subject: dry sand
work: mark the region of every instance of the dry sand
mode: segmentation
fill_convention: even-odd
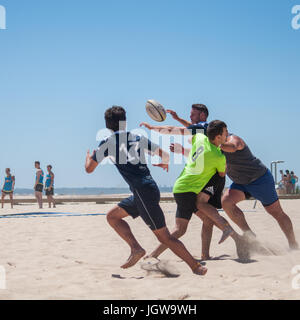
[[[107,224],[105,216],[21,216],[1,219],[0,265],[6,268],[6,290],[0,290],[0,299],[151,299],[300,299],[300,290],[292,289],[292,279],[297,280],[291,271],[294,266],[300,265],[300,251],[290,253],[285,237],[274,220],[264,211],[260,204],[253,210],[253,201],[246,201],[240,205],[246,212],[246,217],[261,242],[275,253],[270,256],[254,254],[250,263],[239,263],[235,251],[234,242],[230,239],[221,245],[217,244],[221,234],[219,230],[215,229],[212,243],[211,254],[221,259],[205,262],[209,272],[203,277],[194,275],[186,265],[170,251],[166,251],[161,258],[170,262],[181,274],[179,278],[168,278],[158,273],[153,273],[142,270],[139,264],[128,270],[123,270],[119,267],[129,257],[129,248]],[[62,212],[78,214],[106,213],[114,204],[100,205],[85,203],[79,204],[62,205],[55,209],[45,209],[41,212]],[[187,234],[181,239],[195,257],[200,258],[201,250],[201,221],[193,216]],[[157,240],[140,218],[133,220],[129,218],[128,220],[136,237],[149,253],[157,244]],[[300,243],[300,200],[283,200],[282,205],[293,221],[296,235]],[[39,212],[36,205],[21,205],[12,210],[7,207],[0,214],[9,214]],[[168,226],[174,226],[175,203],[163,203],[162,207],[166,215]]]

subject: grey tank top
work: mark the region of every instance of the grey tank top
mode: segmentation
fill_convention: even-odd
[[[231,180],[235,183],[244,185],[249,184],[261,177],[268,171],[267,167],[257,158],[253,155],[246,143],[244,149],[237,151],[233,153],[223,152],[226,158],[227,164],[227,174]]]

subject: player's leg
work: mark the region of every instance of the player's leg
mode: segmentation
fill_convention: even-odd
[[[235,233],[236,234],[225,218],[221,216],[218,212],[216,208],[209,204],[208,202],[211,196],[203,192],[202,192],[198,195],[197,200],[197,207],[199,211],[203,213],[210,218],[219,229],[223,231],[223,234],[221,239],[219,242],[219,244],[223,242],[230,236],[231,236],[235,237]],[[198,215],[198,211],[196,214]]]
[[[232,238],[236,244],[237,254],[240,259],[246,260],[250,258],[250,254],[247,242],[237,233],[234,230],[230,225],[227,220],[220,215],[215,207],[208,203],[210,196],[206,193],[202,192],[198,195],[197,204],[198,209],[197,216],[201,212],[211,219],[218,228],[223,231],[223,233],[219,243],[220,244],[225,241],[228,237]]]
[[[176,224],[172,232],[171,231],[171,236],[172,236],[177,239],[181,238],[186,232],[188,226],[189,220],[178,218],[176,218]],[[156,249],[148,256],[145,258],[158,258],[164,251],[168,249],[168,246],[164,245],[166,244],[160,243],[162,244],[158,245]]]
[[[134,236],[128,224],[128,223],[123,219],[131,215],[118,205],[108,212],[107,216],[107,220],[110,225],[117,233],[129,246],[131,250],[131,254],[126,263],[121,266],[123,268],[129,268],[135,264],[145,255],[145,251],[138,242]],[[124,203],[124,199],[121,203]]]
[[[209,253],[213,230],[214,222],[202,212],[199,209],[196,214],[202,221],[203,222],[201,234],[202,246],[201,260],[208,260],[211,258]]]
[[[224,177],[220,177],[218,173],[216,173],[207,184],[204,189],[210,197],[208,203],[217,209],[222,209],[221,200],[222,194],[225,186],[226,178]],[[203,222],[201,235],[202,241],[202,260],[210,260],[210,253],[209,255],[211,241],[212,237],[214,222],[203,212],[197,209],[196,215],[201,218]]]
[[[159,241],[169,248],[171,251],[185,262],[186,262],[194,273],[200,275],[205,275],[207,271],[207,268],[202,267],[197,261],[188,251],[181,241],[177,239],[171,235],[166,227],[157,230],[153,230],[154,233]]]
[[[291,220],[288,215],[284,212],[282,208],[279,200],[276,201],[276,202],[268,206],[265,206],[265,210],[277,221],[281,229],[284,233],[288,241],[290,249],[299,249],[298,243],[297,243],[294,232],[293,227]]]
[[[189,192],[191,193],[184,193],[174,194],[174,196],[177,206],[175,224],[175,226],[171,233],[172,236],[178,239],[183,236],[186,232],[189,222],[193,214],[196,210],[196,200],[197,194]],[[163,244],[161,244],[148,256],[151,257],[156,258],[164,252],[168,247]]]
[[[237,203],[238,203],[246,199],[245,192],[238,189],[235,189],[235,184],[232,184],[230,188],[230,189],[227,190],[222,198],[222,206],[224,210],[229,217],[234,223],[238,225],[241,230],[245,232],[250,232],[254,234],[247,222],[244,213],[238,208]]]
[[[207,269],[202,267],[192,256],[185,247],[181,241],[171,235],[169,231],[166,227],[165,218],[162,210],[159,204],[160,196],[158,188],[152,190],[148,190],[149,188],[135,190],[136,201],[139,211],[140,215],[145,222],[153,232],[159,241],[165,246],[171,250],[175,254],[188,264],[194,273],[200,275],[204,275],[207,271]]]

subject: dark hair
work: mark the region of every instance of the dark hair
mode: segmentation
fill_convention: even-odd
[[[224,127],[225,128],[227,128],[227,126],[223,121],[217,120],[213,120],[215,121],[210,122],[207,129],[207,135],[209,139],[209,140],[213,141],[218,135],[222,135]]]
[[[286,170],[286,173],[289,173],[289,170]]]
[[[107,128],[112,130],[115,132],[120,130],[121,129],[125,129],[119,127],[119,122],[122,121],[126,121],[126,112],[124,108],[119,106],[114,106],[106,110],[105,115],[106,126]]]
[[[292,172],[291,170],[291,174],[294,174],[293,170]]]
[[[208,107],[207,109],[206,105],[202,104],[194,104],[193,103],[192,108],[197,110],[201,112],[204,112],[207,118],[208,118],[209,114]]]
[[[40,162],[39,161],[35,161],[35,165],[36,164],[40,165]]]
[[[49,169],[52,169],[52,165],[51,165],[46,166],[51,168]]]

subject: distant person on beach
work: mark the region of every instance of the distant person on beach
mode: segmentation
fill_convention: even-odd
[[[292,192],[292,188],[291,175],[289,171],[289,170],[284,171],[286,172],[286,190],[287,194],[291,194]]]
[[[35,196],[36,198],[40,209],[44,208],[43,207],[43,202],[42,198],[43,194],[43,187],[44,173],[40,166],[40,162],[38,161],[35,162],[36,173],[35,186],[34,184]]]
[[[45,194],[46,194],[49,206],[50,209],[51,207],[51,203],[53,203],[53,208],[56,208],[56,204],[54,198],[53,199],[54,193],[54,174],[52,171],[52,167],[53,166],[49,165],[47,167],[48,174],[46,175],[45,188]]]
[[[292,194],[296,194],[296,186],[298,182],[298,178],[292,170],[291,173],[291,178],[292,190]]]
[[[1,200],[2,206],[2,210],[4,207],[4,200],[7,194],[8,195],[9,195],[11,203],[11,207],[13,210],[13,196],[15,184],[15,177],[11,175],[11,173],[10,168],[7,168],[6,171],[6,176],[4,182],[4,184],[2,190],[2,202]]]
[[[279,192],[280,194],[284,194],[288,193],[286,191],[286,180],[287,178],[283,171],[284,170],[280,170],[281,180],[280,179],[278,187],[279,188]]]
[[[92,173],[101,162],[105,158],[109,157],[115,165],[122,176],[129,186],[134,195],[122,201],[107,214],[107,220],[111,227],[115,229],[119,236],[130,246],[131,254],[126,263],[120,267],[124,269],[134,266],[146,253],[134,236],[128,224],[124,219],[128,217],[136,218],[140,216],[152,231],[159,241],[168,247],[179,257],[188,264],[192,271],[198,275],[204,275],[207,271],[186,249],[182,242],[171,236],[166,226],[164,214],[159,204],[160,198],[160,192],[156,183],[153,179],[147,166],[145,154],[149,152],[152,156],[157,155],[162,159],[162,163],[154,165],[168,171],[169,161],[169,154],[146,138],[126,131],[126,111],[121,107],[115,106],[105,111],[106,127],[114,132],[112,135],[100,143],[98,150],[93,152],[93,154],[87,153],[85,168],[87,173]]]

